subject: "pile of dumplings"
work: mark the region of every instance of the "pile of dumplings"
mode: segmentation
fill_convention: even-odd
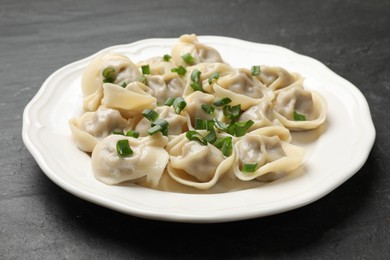
[[[172,48],[171,53],[162,53],[160,57],[155,57],[135,63],[126,56],[118,53],[104,53],[92,60],[85,70],[82,79],[83,106],[86,112],[80,117],[69,119],[69,125],[75,142],[79,149],[91,155],[92,167],[95,178],[108,185],[131,182],[158,189],[168,181],[184,187],[189,187],[201,190],[209,190],[222,180],[227,178],[236,182],[261,182],[274,180],[298,168],[303,164],[304,151],[302,147],[291,144],[291,131],[303,131],[317,128],[326,121],[326,103],[320,94],[303,88],[303,77],[297,73],[292,73],[280,67],[252,64],[247,68],[235,68],[224,61],[217,50],[198,41],[196,34],[181,36]],[[126,139],[132,153],[125,155],[118,152],[118,142]],[[151,132],[157,118],[164,123],[163,131]],[[180,109],[171,104],[168,100],[182,100]],[[145,111],[152,113],[156,118],[149,118]],[[208,127],[199,127],[198,122],[204,122]],[[236,130],[233,125],[241,129]]]

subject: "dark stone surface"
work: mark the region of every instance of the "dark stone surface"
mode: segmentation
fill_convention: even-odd
[[[26,1],[2,0],[0,4],[0,146],[0,259],[58,259],[175,258],[201,258],[205,257],[236,258],[295,258],[306,259],[321,258],[390,259],[390,196],[389,157],[390,43],[390,1],[338,1],[334,0],[314,1],[175,1],[156,2],[119,0],[115,1],[92,0],[76,1]],[[23,109],[36,93],[45,79],[58,68],[109,46],[155,37],[177,37],[184,33],[195,33],[199,35],[222,35],[258,42],[280,45],[320,60],[337,73],[357,86],[368,100],[377,132],[376,142],[366,163],[351,179],[320,200],[302,208],[274,216],[231,223],[199,225],[161,222],[141,219],[121,214],[84,201],[66,192],[50,181],[43,173],[25,147],[21,137]]]

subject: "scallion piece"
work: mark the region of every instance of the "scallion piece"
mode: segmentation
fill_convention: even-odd
[[[217,139],[215,130],[213,130],[209,132],[204,138],[205,141],[209,143],[213,144],[216,140]]]
[[[127,84],[124,80],[121,85],[122,88],[126,88]]]
[[[215,82],[219,79],[219,73],[217,72],[215,72],[209,77],[208,82],[210,84],[211,84]]]
[[[194,128],[197,130],[206,130],[207,126],[207,120],[206,120],[199,118],[195,118],[195,124]]]
[[[214,125],[214,121],[212,120],[207,120],[206,123],[206,130],[209,131],[215,131]]]
[[[158,119],[153,122],[152,123],[151,125],[153,126],[158,125],[163,126],[161,127],[166,128],[170,125],[169,124],[166,120],[160,118]]]
[[[184,67],[180,65],[180,66],[176,68],[172,68],[171,71],[172,72],[174,72],[181,76],[185,75],[187,71]]]
[[[191,83],[191,85],[190,85],[194,91],[202,91],[203,93],[203,88],[197,83]]]
[[[118,130],[114,130],[113,132],[112,130],[112,134],[119,135],[124,135],[123,131]]]
[[[164,103],[165,106],[172,106],[175,100],[175,97],[169,97]]]
[[[207,145],[207,141],[203,140],[203,136],[198,132],[194,130],[191,130],[186,133],[186,138],[190,140],[191,141],[196,141],[203,145]]]
[[[187,53],[181,56],[183,60],[184,60],[186,64],[191,65],[193,64],[195,60],[194,61],[194,57],[189,53]]]
[[[163,56],[163,60],[167,62],[170,61],[171,57],[172,58],[169,54],[166,54]]]
[[[146,84],[147,79],[143,74],[139,79],[138,81],[144,84]]]
[[[258,163],[253,163],[255,164],[244,164],[242,170],[244,172],[255,172],[257,168]]]
[[[151,109],[145,109],[142,113],[142,115],[150,121],[153,122],[158,118],[158,113]]]
[[[130,148],[129,143],[127,139],[122,139],[124,140],[118,140],[116,144],[116,146],[117,152],[120,157],[127,157],[132,155],[133,154],[133,150]]]
[[[222,152],[224,156],[228,157],[232,154],[233,148],[232,137],[225,137],[225,139],[222,144],[221,151]]]
[[[232,100],[230,98],[226,97],[225,98],[218,100],[213,103],[214,105],[220,107],[218,106],[223,106],[229,104]]]
[[[238,119],[241,114],[241,104],[237,104],[239,105],[236,105],[231,108],[231,112],[232,120],[235,121]]]
[[[148,129],[148,134],[151,135],[152,135],[158,132],[162,132],[163,128],[161,125],[156,125]]]
[[[103,82],[106,83],[113,83],[115,80],[115,69],[111,67],[108,67],[104,69],[102,73],[103,77],[104,77]]]
[[[175,110],[176,114],[180,114],[182,110],[186,107],[186,103],[183,97],[178,97],[174,100],[173,105],[173,106]]]
[[[196,83],[199,83],[200,82],[200,78],[201,72],[197,69],[196,69],[192,71],[191,76],[191,80]]]
[[[212,115],[214,113],[215,109],[216,108],[212,105],[204,104],[201,105],[202,110],[206,112],[207,114]]]
[[[306,121],[306,116],[295,111],[293,111],[293,120],[296,121]]]
[[[140,134],[138,131],[129,130],[126,134],[126,136],[133,137],[134,138],[138,138]]]
[[[252,66],[251,69],[251,74],[254,76],[256,76],[260,74],[261,73],[260,68],[260,66],[256,65],[258,66]]]
[[[254,124],[254,121],[250,120],[242,122],[235,122],[229,125],[227,129],[227,131],[228,133],[237,137],[240,137],[245,135],[250,127]]]
[[[219,129],[226,132],[228,128],[228,125],[226,123],[222,122],[215,118],[214,119],[214,125]]]
[[[147,75],[150,74],[150,67],[148,64],[146,65],[141,66],[142,72],[143,75]]]
[[[156,134],[154,133],[160,132],[164,135],[168,135],[168,128],[169,124],[166,120],[162,119],[158,119],[153,122],[152,122],[151,126],[153,126],[149,129],[148,130],[148,134],[151,135]]]

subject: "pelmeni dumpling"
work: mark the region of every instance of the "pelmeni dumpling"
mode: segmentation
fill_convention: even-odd
[[[92,152],[99,140],[111,134],[114,130],[122,131],[130,126],[130,122],[122,117],[120,113],[116,110],[100,107],[97,111],[93,112],[87,112],[79,118],[72,118],[69,123],[72,133],[73,138],[77,145],[80,149],[86,152]]]
[[[100,105],[101,100],[103,97],[103,82],[108,79],[104,77],[103,72],[107,69],[112,69],[111,75],[109,81],[112,83],[119,84],[128,83],[139,80],[141,74],[139,70],[127,56],[117,53],[107,53],[100,55],[91,61],[83,73],[82,82],[82,90],[85,97],[84,102],[84,108],[90,111],[96,110]]]
[[[167,164],[169,159],[169,155],[165,149],[163,148],[168,141],[167,137],[160,135],[137,139],[130,137],[119,135],[110,135],[97,144],[92,154],[92,167],[95,178],[100,181],[106,184],[112,185],[131,180],[135,181],[146,176],[146,182],[150,184],[150,186],[157,186]],[[127,140],[131,149],[133,150],[133,154],[126,157],[119,156],[116,148],[118,140]]]
[[[258,80],[252,76],[250,71],[246,69],[235,69],[229,73],[219,78],[217,82],[213,84],[213,89],[216,96],[220,98],[229,97],[232,101],[231,105],[236,105],[241,104],[241,108],[245,110],[260,103],[261,98],[273,99],[273,94],[271,90],[270,90]]]
[[[270,126],[274,124],[274,119],[273,108],[272,104],[269,100],[265,99],[263,99],[259,104],[251,107],[245,111],[241,114],[238,121],[243,122],[250,120],[251,120],[255,123],[249,128],[249,132],[250,131],[266,126]]]
[[[176,114],[173,108],[174,107],[163,106],[155,108],[155,112],[157,112],[159,116],[159,117],[165,120],[169,123],[168,130],[168,135],[179,135],[185,131],[187,130],[187,121],[185,116],[178,114]],[[147,136],[148,134],[148,130],[151,126],[151,122],[148,119],[144,118],[140,120],[135,128],[135,130],[139,132],[141,137],[142,136]]]
[[[220,178],[231,169],[235,157],[233,153],[230,157],[225,157],[220,150],[211,144],[203,145],[196,141],[191,141],[186,138],[184,133],[171,141],[166,148],[170,155],[170,160],[167,167],[168,174],[176,181],[182,184],[200,189],[208,189],[215,185]]]
[[[314,91],[310,91],[298,87],[282,89],[278,94],[276,99],[274,102],[274,113],[276,118],[286,127],[291,130],[307,130],[316,128],[325,122],[326,116],[326,102],[321,96]]]
[[[213,95],[201,92],[202,91],[196,91],[191,94],[185,98],[185,100],[187,104],[185,110],[188,120],[189,125],[188,123],[190,129],[193,128],[195,121],[196,118],[207,120],[211,120],[216,116],[207,113],[202,109],[201,105],[204,104],[208,105],[212,105],[215,99]]]
[[[241,180],[246,181],[256,179],[267,174],[278,173],[288,173],[298,168],[302,164],[304,152],[304,149],[286,142],[281,141],[278,136],[267,136],[259,134],[254,131],[241,138],[235,145],[236,155],[236,160],[234,164],[234,175]],[[255,168],[250,171],[246,171],[245,169],[248,165],[251,165]]]
[[[137,67],[141,68],[143,66],[148,65],[150,70],[150,75],[163,75],[169,73],[171,73],[171,69],[176,67],[176,65],[171,61],[166,61],[162,58],[164,57],[157,56],[137,63]]]
[[[283,68],[275,66],[273,66],[275,67],[262,65],[261,68],[261,73],[257,76],[255,77],[257,78],[265,85],[270,89],[274,91],[291,86],[293,84],[298,81],[302,82],[302,77],[300,74],[296,73],[291,73],[286,70]]]
[[[175,64],[178,65],[187,66],[205,62],[222,62],[222,59],[220,55],[217,50],[209,46],[199,43],[197,38],[195,34],[188,35],[186,34],[179,37],[179,42],[174,45],[172,49],[172,58]],[[185,62],[182,56],[188,54],[193,58],[193,62],[189,64]]]
[[[164,75],[155,75],[147,76],[146,84],[153,92],[153,96],[157,98],[157,102],[162,104],[170,97],[178,97],[183,95],[185,84],[184,80],[175,73],[168,73]]]
[[[107,83],[103,85],[104,92],[104,96],[102,100],[102,104],[107,107],[115,109],[120,111],[123,116],[127,118],[132,117],[139,115],[144,109],[148,108],[152,108],[156,106],[157,100],[156,98],[152,96],[152,90],[142,83],[140,82],[132,82],[124,88],[118,85]]]

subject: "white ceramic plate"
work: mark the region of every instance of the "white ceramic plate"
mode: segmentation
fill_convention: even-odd
[[[248,42],[232,38],[211,36],[199,36],[200,42],[213,46],[221,53],[222,57],[234,67],[250,67],[256,64],[277,65],[302,74],[306,79],[304,83],[305,88],[315,90],[321,93],[328,103],[328,111],[327,124],[323,133],[319,139],[310,143],[300,142],[302,135],[297,137],[298,143],[307,149],[304,174],[294,174],[279,180],[260,187],[239,191],[215,194],[186,194],[158,191],[134,185],[129,187],[119,186],[109,186],[94,180],[89,156],[78,149],[74,143],[67,123],[70,118],[81,116],[82,109],[81,77],[83,70],[95,55],[65,66],[54,73],[46,80],[37,94],[25,108],[23,119],[23,141],[45,174],[54,182],[74,195],[94,203],[131,215],[153,219],[186,222],[223,222],[265,216],[290,210],[310,203],[326,195],[340,185],[358,171],[365,162],[372,147],[375,137],[375,132],[367,102],[359,90],[349,82],[334,73],[321,63],[311,58],[300,55],[282,47]],[[166,54],[178,39],[149,39],[130,44],[110,47],[99,52],[116,51],[126,55],[135,62],[154,56]]]

